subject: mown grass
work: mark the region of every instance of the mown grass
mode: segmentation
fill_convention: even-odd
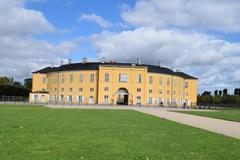
[[[195,115],[208,117],[220,119],[232,121],[240,122],[240,109],[226,109],[224,110],[223,110],[209,111],[210,112],[206,111],[202,112],[204,111],[175,111],[177,112],[189,114]]]
[[[43,107],[29,106],[8,106],[0,105],[0,160],[7,160],[77,160],[81,159],[94,160],[151,160],[185,160],[189,159],[204,160],[208,159],[227,160],[233,160],[240,159],[240,140],[213,133],[199,129],[190,127],[166,120],[133,111],[125,110],[108,110],[48,109]]]

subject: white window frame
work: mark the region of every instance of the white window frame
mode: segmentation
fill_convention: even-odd
[[[104,82],[109,82],[109,76],[110,78],[109,73],[105,73],[104,78]]]

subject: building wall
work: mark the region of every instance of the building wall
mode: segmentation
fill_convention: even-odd
[[[117,93],[120,88],[126,88],[129,94],[129,99],[128,104],[133,105],[131,104],[136,104],[136,96],[141,96],[142,104],[146,104],[146,99],[147,73],[147,68],[145,67],[134,67],[134,66],[130,68],[128,67],[118,67],[100,66],[99,71],[99,80],[98,89],[99,93],[98,102],[100,104],[105,104],[104,100],[104,96],[108,95],[109,99],[109,103],[112,104],[116,104],[117,102],[118,95]],[[128,79],[127,83],[121,82],[119,82],[119,74],[126,74],[128,78]],[[109,73],[109,82],[105,82],[105,73]],[[141,75],[141,83],[137,82],[137,74]],[[137,88],[141,88],[141,92],[137,92]],[[105,87],[107,87],[110,89],[107,91],[105,91]]]
[[[120,88],[124,88],[129,92],[128,105],[134,105],[139,104],[153,106],[181,106],[185,103],[189,106],[195,105],[197,101],[197,80],[193,79],[186,79],[173,75],[154,73],[148,73],[147,67],[139,66],[126,67],[120,66],[107,66],[101,65],[98,70],[67,71],[56,72],[45,74],[33,74],[33,92],[47,90],[49,93],[49,101],[52,102],[75,103],[90,104],[88,103],[99,104],[117,104],[118,95],[118,91]],[[127,83],[119,82],[119,74],[123,74],[127,75]],[[109,81],[105,82],[105,74],[109,74]],[[137,80],[138,75],[141,75],[141,84]],[[90,81],[92,75],[94,75],[94,80]],[[80,74],[82,75],[82,79],[80,78]],[[46,78],[46,81],[42,80]],[[141,98],[140,100],[136,97]]]
[[[48,82],[47,83],[47,78],[46,74],[34,73],[32,79],[33,77],[32,92],[42,91],[46,91],[48,90],[47,86]]]

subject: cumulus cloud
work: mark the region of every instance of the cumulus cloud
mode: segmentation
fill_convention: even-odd
[[[206,0],[172,0],[168,1],[162,0],[139,0],[131,7],[125,4],[122,7],[121,17],[127,25],[131,25],[134,29],[117,32],[109,32],[105,31],[99,34],[92,35],[91,39],[93,46],[98,54],[98,58],[104,57],[118,61],[136,62],[136,58],[141,58],[144,63],[154,64],[158,64],[159,61],[168,67],[174,67],[199,78],[199,93],[205,90],[210,90],[228,88],[232,90],[240,83],[239,78],[240,42],[230,42],[219,37],[210,35],[209,32],[217,30],[218,34],[232,32],[240,32],[240,22],[239,15],[240,2],[236,0],[214,0],[210,1]]]
[[[87,21],[96,23],[101,27],[107,29],[105,28],[110,28],[113,24],[101,17],[95,14],[82,14],[78,19],[78,21],[82,21],[85,20]]]
[[[208,65],[213,64],[223,59],[227,55],[236,52],[236,47],[238,47],[238,53],[240,50],[240,44],[233,45],[228,42],[218,39],[208,35],[196,32],[190,32],[174,30],[157,30],[153,28],[147,28],[140,28],[130,31],[124,31],[120,33],[102,32],[104,33],[93,35],[92,40],[99,57],[107,57],[111,59],[115,59],[123,61],[130,61],[134,60],[138,57],[143,59],[147,63],[156,63],[160,61],[167,65],[178,66],[178,67],[185,66],[189,66]]]
[[[124,21],[136,27],[148,26],[162,28],[170,27],[191,28],[203,30],[209,30],[229,32],[240,32],[240,22],[239,15],[240,1],[236,0],[180,0],[172,0],[168,1],[164,0],[140,0],[132,7],[127,5],[123,5],[123,11],[121,15]]]
[[[41,67],[45,66],[57,61],[62,57],[64,57],[68,55],[72,52],[78,47],[79,41],[78,39],[69,41],[65,41],[58,43],[51,43],[47,41],[34,39],[32,35],[39,33],[55,31],[55,27],[47,20],[41,12],[36,11],[25,8],[26,0],[0,0],[0,12],[1,10],[0,19],[0,46],[1,50],[0,55],[0,76],[11,76],[21,80],[27,76],[31,76],[30,75],[32,71],[37,70]]]
[[[183,69],[188,73],[198,77],[200,80],[201,87],[208,87],[215,82],[214,87],[224,86],[223,83],[232,83],[231,79],[231,75],[237,68],[236,64],[233,64],[232,59],[233,59],[240,55],[235,53],[240,53],[240,43],[231,43],[203,33],[168,29],[163,30],[154,28],[142,27],[133,30],[120,32],[121,33],[105,32],[100,34],[96,34],[91,37],[91,39],[99,58],[106,57],[109,59],[126,62],[136,62],[136,58],[141,58],[144,63],[157,64],[160,60],[165,66]],[[234,66],[229,69],[229,63]]]
[[[41,12],[36,11],[24,8],[24,2],[26,1],[20,0],[18,1],[14,0],[10,1],[6,0],[1,0],[0,3],[0,12],[1,10],[0,19],[0,36],[5,35],[26,34],[38,33],[43,32],[50,32],[54,30],[54,28],[52,24],[48,22],[48,21]]]

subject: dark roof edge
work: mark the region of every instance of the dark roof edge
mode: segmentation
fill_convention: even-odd
[[[181,77],[185,79],[193,79],[197,80],[198,79],[183,72],[176,72],[170,69],[165,67],[161,67],[153,65],[143,64],[140,65],[132,63],[111,63],[105,62],[107,63],[95,62],[89,62],[87,63],[77,63],[67,64],[57,67],[47,67],[37,71],[33,72],[32,73],[32,74],[39,73],[45,74],[48,73],[61,71],[65,71],[82,70],[98,70],[99,66],[103,65],[108,66],[114,66],[112,65],[121,66],[137,66],[148,67],[148,72],[151,73],[157,73],[162,74],[173,75]]]

